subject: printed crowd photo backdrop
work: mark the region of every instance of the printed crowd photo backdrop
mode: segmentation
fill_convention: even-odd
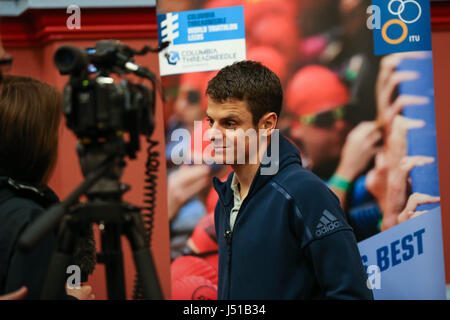
[[[162,0],[157,3],[159,41],[169,43],[159,56],[160,73],[166,90],[165,122],[172,266],[186,252],[205,254],[203,272],[196,280],[214,290],[217,284],[217,254],[217,246],[214,239],[211,217],[217,197],[212,187],[211,176],[226,177],[230,169],[220,167],[203,170],[204,165],[178,166],[171,160],[171,153],[178,141],[171,141],[171,133],[182,127],[193,134],[202,134],[206,126],[195,126],[193,121],[203,121],[207,104],[205,93],[208,81],[224,66],[244,59],[259,61],[277,74],[282,84],[284,93],[283,110],[278,123],[278,129],[299,147],[304,166],[320,177],[338,197],[357,238],[362,261],[368,273],[368,285],[372,288],[375,299],[445,299],[445,281],[437,155],[430,11],[430,2],[425,0],[206,0],[176,1]],[[188,286],[179,268],[176,277],[172,279],[173,297],[192,299],[195,295],[182,296],[196,285]],[[182,199],[171,197],[171,180],[174,184],[186,182],[191,192]],[[203,247],[198,239],[199,227],[208,239],[208,245]],[[206,146],[192,147],[193,152],[201,152]],[[190,176],[195,177],[196,183],[188,183]]]

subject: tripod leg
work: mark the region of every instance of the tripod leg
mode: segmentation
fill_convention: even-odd
[[[121,231],[119,226],[113,223],[105,224],[104,230],[101,233],[101,237],[103,257],[106,271],[106,278],[108,297],[111,300],[126,300],[123,259],[120,235],[121,237]]]
[[[65,216],[58,234],[57,248],[53,255],[51,260],[41,296],[42,299],[53,299],[51,300],[62,299],[65,295],[65,288],[67,276],[66,270],[72,260],[76,236],[68,222],[72,219],[70,216]]]
[[[133,251],[133,256],[136,268],[138,274],[138,278],[141,283],[145,300],[146,299],[157,300],[162,300],[163,297],[157,274],[153,258],[149,249],[145,242],[144,231],[141,217],[139,213],[130,213],[131,218],[127,226],[126,235],[129,241]]]
[[[72,259],[72,255],[59,252],[55,252],[53,255],[42,293],[41,299],[46,300],[51,300],[62,299],[65,295],[65,287],[67,276],[66,270],[70,263]]]
[[[133,255],[137,271],[141,282],[143,287],[144,298],[154,300],[162,300],[163,298],[156,271],[154,264],[153,258],[148,248],[142,248],[133,252]]]

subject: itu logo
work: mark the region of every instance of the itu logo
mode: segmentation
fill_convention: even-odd
[[[180,56],[178,52],[176,51],[171,51],[167,53],[166,52],[165,56],[167,60],[168,64],[172,65],[176,65],[179,60],[180,62]]]
[[[388,11],[393,15],[398,17],[398,19],[393,19],[389,20],[383,25],[382,30],[382,37],[388,44],[395,45],[402,43],[407,38],[408,34],[408,28],[407,24],[412,24],[418,21],[422,14],[422,9],[420,5],[417,1],[413,0],[391,0],[388,5]],[[393,25],[398,25],[401,29],[401,35],[397,38],[391,38],[388,34],[388,29]],[[408,16],[403,16],[409,12]],[[413,38],[419,40],[420,40],[420,35],[419,38]]]
[[[388,7],[389,12],[393,15],[397,15],[401,21],[408,24],[417,22],[420,18],[422,14],[422,9],[420,5],[417,1],[413,0],[390,0]],[[415,17],[409,20],[405,18],[401,15],[405,13],[405,10],[408,5],[415,7],[416,7],[416,13]]]
[[[422,51],[431,50],[431,33],[430,4],[429,0],[372,0],[372,5],[367,8],[367,12],[369,15],[367,22],[367,27],[373,30],[375,55],[380,55],[398,52],[413,51]]]

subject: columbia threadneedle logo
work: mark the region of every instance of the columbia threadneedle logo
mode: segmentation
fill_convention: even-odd
[[[165,55],[165,56],[167,60],[170,65],[176,65],[179,60],[180,62],[180,56],[178,52],[176,51],[170,51],[170,52]]]
[[[161,35],[162,37],[161,41],[167,41],[173,43],[173,39],[174,40],[179,37],[179,25],[178,21],[179,15],[177,14],[167,13],[165,19],[161,21],[160,25],[161,29]]]
[[[341,222],[333,215],[327,210],[324,210],[324,211],[321,218],[320,217],[320,221],[316,227],[316,231],[315,232],[316,236],[320,236],[337,228],[341,226]]]

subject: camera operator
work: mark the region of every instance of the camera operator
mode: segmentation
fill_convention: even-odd
[[[58,132],[61,114],[61,95],[56,89],[45,83],[29,77],[3,75],[0,85],[0,295],[10,293],[24,286],[29,290],[25,299],[39,299],[47,273],[50,260],[56,240],[55,233],[51,232],[29,251],[25,252],[18,249],[17,244],[19,238],[28,225],[45,212],[46,208],[59,201],[56,195],[47,185],[56,163],[58,144]],[[66,288],[66,294],[60,299],[93,299],[92,289],[89,285],[76,289]],[[82,242],[89,245],[81,249],[82,255],[88,252],[92,253],[93,240],[87,236]],[[79,258],[88,260],[92,258],[87,255]]]

